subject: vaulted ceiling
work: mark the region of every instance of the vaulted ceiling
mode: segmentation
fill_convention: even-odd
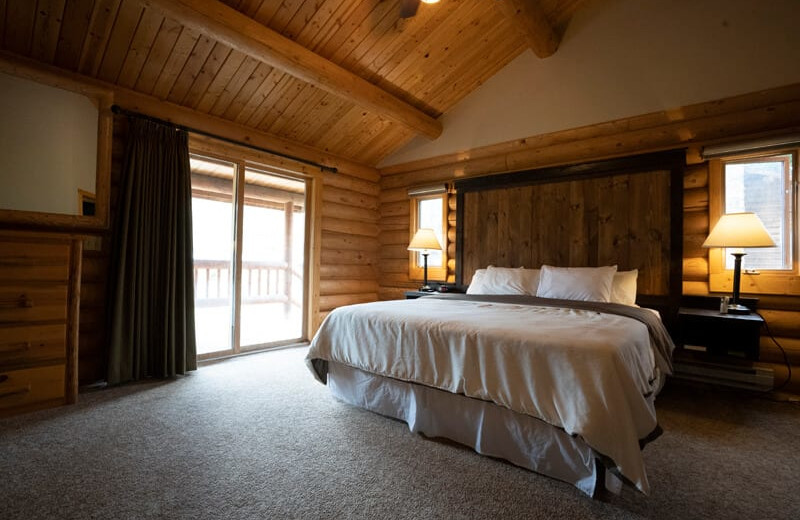
[[[401,18],[401,0],[0,0],[0,49],[230,121],[372,166],[419,133],[433,139],[442,131],[438,118],[528,47],[543,58],[557,51],[558,43],[572,15],[584,0],[444,0],[432,5],[420,4],[415,17]]]

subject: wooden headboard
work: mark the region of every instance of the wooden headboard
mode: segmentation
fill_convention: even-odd
[[[677,309],[681,292],[683,172],[686,154],[681,150],[604,161],[479,177],[456,181],[457,204],[456,241],[456,283],[461,286],[469,284],[475,269],[492,266],[537,268],[543,264],[567,267],[599,266],[617,264],[619,270],[639,269],[637,302],[661,309]]]

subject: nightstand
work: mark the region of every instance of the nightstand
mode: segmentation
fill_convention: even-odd
[[[678,316],[680,341],[683,345],[705,347],[707,353],[714,355],[737,355],[756,362],[759,357],[759,349],[760,331],[764,321],[758,314],[739,315],[735,314],[723,314],[716,310],[685,307],[680,307]]]

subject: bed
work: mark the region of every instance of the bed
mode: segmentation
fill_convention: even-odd
[[[489,183],[480,178],[457,182],[456,281],[468,294],[432,295],[418,299],[367,303],[338,308],[328,315],[312,341],[306,362],[316,378],[329,386],[333,395],[348,403],[406,422],[411,430],[432,437],[444,437],[531,470],[569,483],[593,497],[603,488],[617,493],[625,484],[647,494],[650,489],[642,454],[642,448],[660,434],[654,401],[671,369],[672,343],[661,317],[671,318],[680,294],[681,167],[674,154],[600,163],[596,169],[582,165],[571,176],[569,168],[493,177]],[[541,265],[538,270],[513,265]],[[655,306],[661,313],[637,306]]]
[[[502,458],[524,467],[569,482],[591,496],[603,487],[617,492],[624,481],[645,493],[650,490],[640,449],[660,433],[653,402],[671,368],[672,343],[657,314],[634,306],[616,303],[543,298],[520,294],[468,295],[434,295],[418,299],[369,303],[338,308],[327,317],[313,341],[307,359],[313,374],[341,400],[407,422],[411,430],[428,436],[449,438],[474,448],[477,452]]]

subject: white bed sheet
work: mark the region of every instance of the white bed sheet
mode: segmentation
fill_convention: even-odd
[[[538,419],[486,402],[424,386],[372,374],[331,361],[329,366],[328,383],[332,395],[347,403],[383,415],[404,421],[412,432],[450,439],[472,448],[480,454],[500,458],[522,467],[571,484],[590,496],[594,496],[600,471],[605,490],[619,493],[623,483],[612,473],[603,471],[589,446],[578,437],[573,436]]]
[[[338,362],[373,374],[416,383],[486,401],[544,421],[582,439],[598,453],[612,460],[618,472],[644,493],[650,491],[638,440],[647,438],[657,427],[653,400],[660,381],[646,326],[635,319],[589,311],[501,303],[427,299],[365,303],[339,308],[327,317],[313,341],[307,358]]]

